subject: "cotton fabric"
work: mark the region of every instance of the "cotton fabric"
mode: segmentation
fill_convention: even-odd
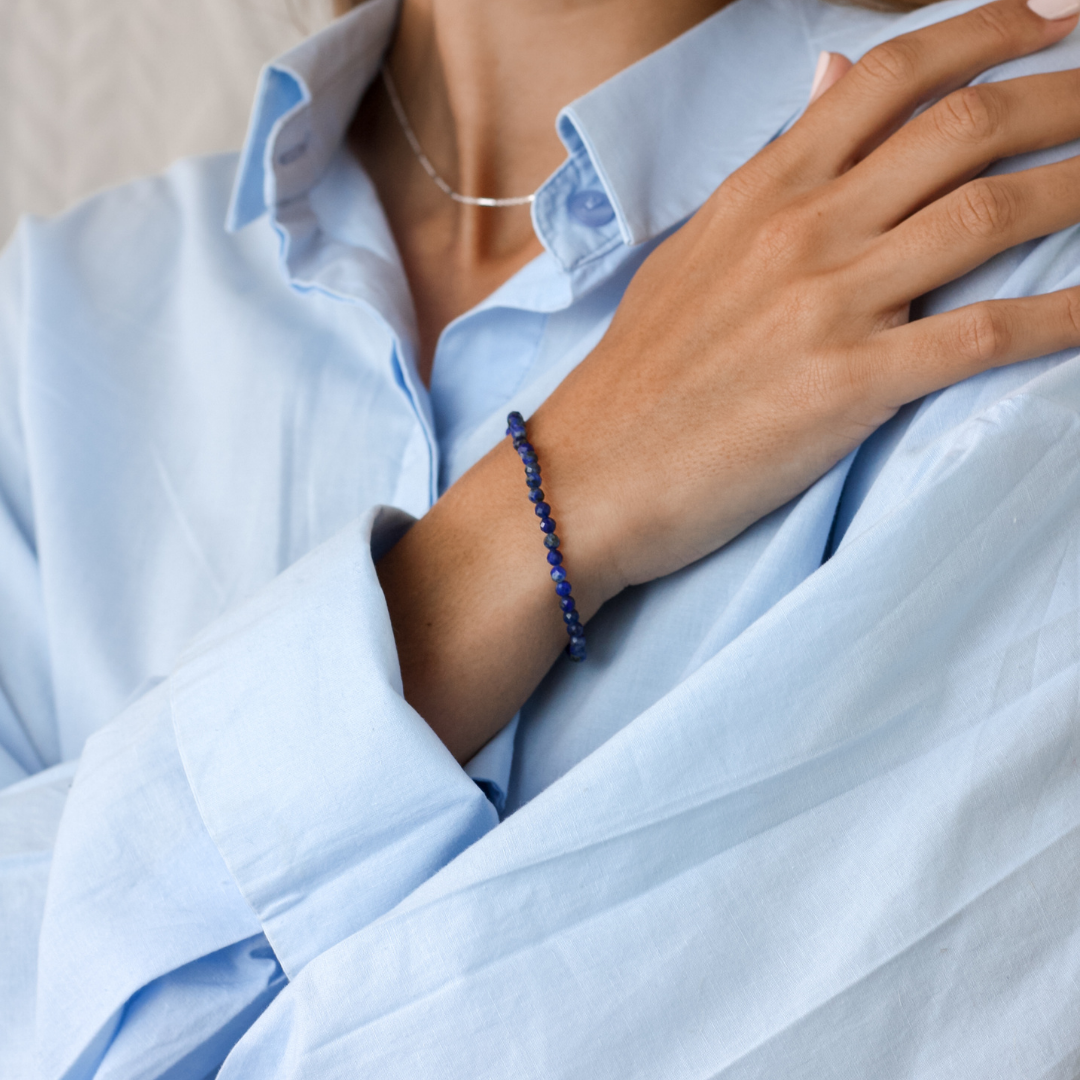
[[[392,633],[373,564],[417,515],[502,436],[507,410],[531,413],[598,341],[639,262],[731,172],[798,116],[820,48],[857,56],[879,39],[972,6],[954,1],[901,18],[795,0],[741,0],[565,109],[558,121],[568,160],[539,190],[532,217],[546,252],[441,336],[429,393],[416,377],[414,317],[402,268],[372,186],[341,138],[392,32],[394,4],[372,0],[266,69],[243,154],[184,162],[164,176],[102,195],[54,222],[27,221],[0,263],[0,549],[2,769],[0,1056],[4,1076],[93,1077],[583,1076],[1072,1077],[1080,1066],[1078,834],[1078,359],[1067,353],[991,372],[910,406],[804,494],[693,567],[619,596],[590,622],[588,663],[558,662],[512,724],[463,771],[403,698]],[[924,301],[927,313],[990,296],[1023,295],[1079,283],[1076,230],[1018,248]],[[1073,39],[988,77],[1072,66],[1079,47]],[[571,211],[579,192],[601,192],[611,220],[587,225]]]

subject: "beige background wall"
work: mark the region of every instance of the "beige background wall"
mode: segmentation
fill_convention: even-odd
[[[90,192],[135,176],[156,172],[183,155],[239,147],[260,65],[324,23],[330,14],[327,0],[0,0],[0,244],[6,241],[21,212],[55,213]]]

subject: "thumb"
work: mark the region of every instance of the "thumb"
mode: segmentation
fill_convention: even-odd
[[[832,86],[849,70],[855,65],[841,54],[823,51],[819,56],[809,95],[808,105],[814,102]]]

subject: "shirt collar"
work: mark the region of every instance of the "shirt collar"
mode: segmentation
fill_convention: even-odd
[[[837,21],[836,10],[813,0],[738,0],[561,110],[557,127],[570,158],[565,168],[585,173],[591,166],[614,211],[609,233],[628,245],[641,244],[666,232],[693,213],[722,181],[773,137],[804,107],[824,24],[880,22],[882,15],[847,9]],[[568,205],[555,183],[544,187],[536,213],[541,229]],[[584,243],[578,251],[566,250],[564,258],[572,263],[587,253]]]
[[[585,271],[615,248],[642,244],[664,234],[692,214],[722,181],[795,118],[805,103],[818,52],[825,47],[857,58],[869,44],[898,32],[900,24],[932,22],[977,0],[954,0],[904,17],[808,0],[738,0],[561,110],[556,126],[568,158],[538,190],[532,213],[537,234],[565,271]],[[309,192],[329,168],[362,94],[376,74],[394,29],[399,0],[368,0],[264,68],[230,206],[228,225],[233,230]]]
[[[399,0],[368,0],[263,68],[228,212],[227,227],[232,230],[241,228],[271,209],[307,193],[324,175],[343,139],[359,100],[378,70],[395,25]]]

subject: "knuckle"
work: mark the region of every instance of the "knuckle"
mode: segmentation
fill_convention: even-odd
[[[1000,308],[989,304],[976,304],[963,312],[957,326],[957,347],[962,358],[978,366],[989,364],[1007,350],[1011,336],[1007,320]]]
[[[806,165],[785,141],[786,134],[764,148],[753,158],[726,178],[711,198],[715,201],[727,203],[734,199],[748,207],[759,206],[775,196],[785,194],[796,177],[805,173]]]
[[[843,397],[843,388],[840,384],[838,367],[833,358],[824,353],[810,352],[802,357],[802,363],[798,369],[776,392],[776,404],[785,414],[803,417],[828,415],[837,405],[837,399]]]
[[[1066,291],[1062,294],[1063,311],[1062,317],[1070,338],[1080,339],[1080,289],[1073,288]]]
[[[964,87],[947,96],[931,110],[931,116],[939,132],[949,140],[970,143],[981,143],[996,134],[1004,122],[1004,105],[1000,93],[987,86]]]
[[[882,84],[888,89],[898,89],[908,86],[917,79],[922,66],[918,46],[914,41],[906,37],[900,37],[886,42],[870,50],[859,63],[868,77],[874,81]]]
[[[978,35],[998,47],[1016,48],[1018,24],[1014,14],[1001,5],[989,4],[974,9],[968,14]]]
[[[1009,187],[988,178],[971,182],[960,189],[953,203],[953,211],[957,225],[965,232],[980,238],[991,238],[1008,229],[1015,218],[1017,210]]]
[[[826,414],[834,406],[839,395],[837,365],[827,356],[814,356],[807,365],[797,391],[798,397],[796,405],[801,412],[815,415]]]

